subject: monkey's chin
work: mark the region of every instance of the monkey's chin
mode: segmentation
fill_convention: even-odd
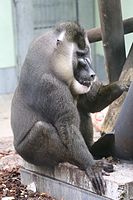
[[[75,79],[74,78],[72,85],[72,91],[76,94],[83,94],[88,93],[91,87],[92,83],[90,83],[90,86],[87,86],[83,85],[80,83]]]

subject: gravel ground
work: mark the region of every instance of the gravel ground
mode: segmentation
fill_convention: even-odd
[[[11,137],[1,138],[0,143],[0,199],[3,200],[56,200],[46,193],[42,193],[40,194],[36,192],[35,193],[32,191],[27,189],[27,186],[22,185],[21,183],[19,170],[21,166],[22,162],[22,160],[20,156],[15,152],[13,145],[13,138]]]
[[[42,193],[40,194],[36,192],[34,193],[33,191],[29,190],[27,190],[27,186],[22,185],[20,179],[19,167],[17,167],[10,170],[0,170],[0,199],[5,200],[39,200],[54,200],[51,196],[45,193]]]

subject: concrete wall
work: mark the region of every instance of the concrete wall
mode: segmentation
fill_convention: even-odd
[[[12,13],[11,4],[11,0],[1,0],[0,3],[0,53],[0,68],[6,68],[4,67],[14,66],[15,64],[14,44],[13,29]]]
[[[12,12],[11,1],[12,0],[0,0],[0,94],[4,93],[8,93],[13,92],[16,86],[16,82],[17,82],[15,66],[16,65],[15,60],[14,38],[13,29]]]

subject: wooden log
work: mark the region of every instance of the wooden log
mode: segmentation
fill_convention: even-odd
[[[97,42],[102,40],[101,30],[100,26],[99,28],[93,28],[89,30],[87,30],[87,35],[90,42],[90,43]],[[133,17],[131,18],[130,18],[123,20],[124,34],[128,34],[133,32]]]
[[[25,162],[23,163],[23,167],[21,170],[21,182],[25,185],[31,186],[39,192],[42,193],[48,193],[52,195],[56,200],[122,200],[123,195],[124,193],[124,200],[130,199],[131,200],[133,196],[133,169],[132,171],[133,165],[129,164],[116,164],[115,167],[115,171],[108,176],[104,176],[106,183],[107,188],[106,189],[106,193],[104,196],[100,196],[92,192],[92,188],[90,180],[89,180],[84,171],[82,171],[75,166],[71,165],[67,163],[60,164],[54,168],[53,169],[49,167],[43,166],[36,166]]]
[[[114,126],[120,112],[121,108],[121,106],[126,96],[126,92],[124,93],[122,94],[124,95],[122,95],[110,105],[109,109],[105,118],[102,128],[102,132],[111,132]],[[124,65],[123,70],[120,76],[119,81],[133,81],[133,43],[132,46],[126,61]]]
[[[124,160],[133,161],[133,81],[132,84],[131,84],[127,95],[121,108],[121,111],[115,124],[115,126],[113,130],[115,134],[115,146],[114,150],[115,154],[116,157],[121,159]]]
[[[21,170],[21,182],[25,185],[34,185],[34,187],[37,191],[41,193],[45,193],[45,192],[50,194],[57,200],[72,200],[70,199],[79,200],[89,200],[87,199],[94,200],[109,200],[108,196],[111,197],[108,195],[109,191],[107,194],[107,197],[100,196],[96,194],[95,194],[90,181],[84,171],[82,171],[75,166],[72,165],[68,163],[60,164],[54,168],[52,168],[44,166],[36,166],[26,162],[23,163],[23,167]],[[115,187],[114,190],[116,189]]]
[[[89,30],[87,30],[87,36],[89,40],[90,43],[97,42],[102,40],[101,32],[101,28],[93,28]]]
[[[133,17],[131,18],[129,18],[123,21],[124,30],[124,34],[132,33],[133,31]]]
[[[124,36],[124,31],[123,27],[121,9],[121,5],[120,0],[99,0],[99,11],[100,15],[101,29],[103,44],[104,49],[105,59],[108,75],[109,81],[112,82],[118,80],[124,64],[126,59],[125,49]]]

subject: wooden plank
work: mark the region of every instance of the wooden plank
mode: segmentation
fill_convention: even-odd
[[[36,187],[37,191],[41,192],[45,192],[50,194],[51,195],[57,200],[72,200],[70,199],[79,200],[89,200],[87,199],[96,200],[107,200],[110,198],[103,197],[95,194],[82,188],[77,187],[66,183],[55,179],[50,177],[40,175],[36,173],[23,169],[21,171],[21,175],[22,183],[26,184],[29,183],[34,183]]]
[[[47,166],[37,166],[24,162],[23,167],[21,171],[21,180],[23,184],[28,185],[33,185],[36,187],[37,191],[42,192],[50,193],[53,197],[56,197],[56,200],[72,200],[70,199],[79,200],[108,199],[119,200],[124,199],[122,200],[133,199],[133,166],[130,162],[130,164],[122,163],[124,164],[116,164],[115,167],[115,171],[108,176],[104,176],[104,178],[106,182],[106,187],[107,185],[105,197],[96,195],[93,191],[93,189],[90,181],[86,175],[85,172],[72,165],[68,163],[60,164],[54,168],[51,168]]]
[[[102,28],[93,28],[89,30],[86,30],[88,38],[90,42],[90,43],[97,42],[102,40],[101,29]],[[124,34],[128,34],[133,32],[133,17],[131,18],[130,18],[123,20]]]
[[[99,8],[101,25],[102,37],[104,50],[105,56],[106,65],[108,74],[109,81],[112,82],[118,80],[124,64],[126,59],[125,49],[124,36],[124,31],[123,27],[121,9],[121,5],[120,0],[99,0]]]

